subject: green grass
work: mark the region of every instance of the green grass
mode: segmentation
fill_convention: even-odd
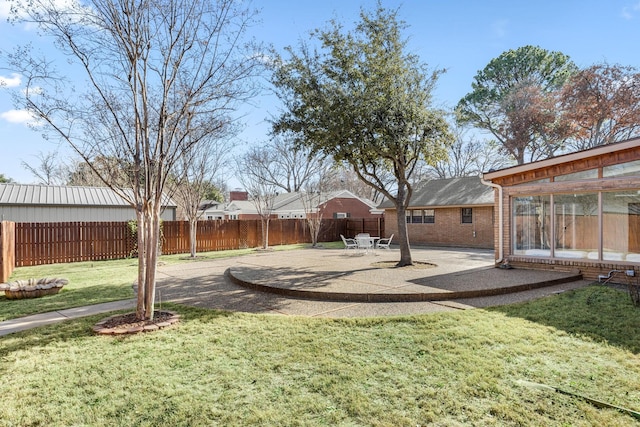
[[[612,409],[596,407],[576,397],[525,386],[522,381],[546,384],[630,409],[640,410],[640,308],[634,307],[626,293],[597,285],[522,304],[430,315],[338,320],[231,313],[166,304],[184,316],[179,325],[156,332],[120,338],[93,335],[91,327],[107,314],[80,319],[0,337],[0,426],[131,426],[223,426],[246,425],[275,426],[542,426],[638,426],[638,420]],[[51,300],[76,291],[91,298],[97,287],[124,287],[130,293],[128,274],[136,275],[134,259],[99,263],[68,264],[57,272],[95,285],[66,289]],[[163,262],[187,262],[183,255],[163,257]],[[36,273],[51,276],[50,266],[44,266]],[[0,301],[0,308],[16,301]]]
[[[103,316],[71,321],[0,338],[0,396],[4,396],[0,411],[0,425],[182,426],[241,425],[282,426],[468,426],[614,426],[638,425],[634,418],[611,409],[599,409],[578,398],[522,386],[522,380],[552,385],[628,408],[640,409],[640,363],[638,334],[594,331],[601,325],[615,325],[623,310],[628,322],[640,323],[640,310],[632,306],[624,293],[604,289],[584,307],[594,288],[590,288],[511,307],[405,317],[337,320],[229,313],[169,305],[184,316],[180,324],[158,332],[121,338],[92,335],[91,326]],[[599,318],[574,332],[568,311]]]
[[[35,314],[124,299],[133,298],[132,285],[137,277],[137,259],[116,260],[42,265],[38,266],[17,268],[8,281],[22,279],[48,277],[63,277],[69,279],[69,284],[64,287],[59,294],[55,295],[32,299],[14,300],[7,300],[2,292],[0,296],[0,321]],[[169,255],[161,256],[160,261],[166,264],[171,264],[232,257],[255,253],[255,249],[241,249],[225,251],[198,253],[196,259],[189,259],[187,254]],[[273,250],[289,250],[298,249],[310,246],[307,244],[274,246]],[[323,243],[324,247],[340,247],[337,242]]]

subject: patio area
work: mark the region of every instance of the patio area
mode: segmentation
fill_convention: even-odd
[[[412,248],[412,255],[417,267],[401,268],[389,267],[399,259],[398,249],[361,252],[339,249],[307,249],[283,252],[267,251],[232,259],[194,262],[190,265],[163,266],[158,269],[158,290],[160,299],[203,307],[238,311],[317,316],[344,317],[407,314],[490,306],[531,299],[587,285],[580,275],[561,272],[517,269],[505,270],[493,268],[493,251],[434,248]]]

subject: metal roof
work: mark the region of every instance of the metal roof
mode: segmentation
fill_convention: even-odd
[[[87,187],[57,186],[3,183],[0,186],[0,205],[64,206],[119,206],[128,207],[130,204],[109,187]],[[167,198],[167,206],[175,206],[175,203]]]
[[[469,206],[494,205],[494,192],[492,188],[487,186],[482,183],[479,177],[456,177],[458,178],[438,179],[425,181],[414,190],[409,207],[436,207],[459,206]],[[380,205],[381,208],[396,208],[391,201],[387,200]]]

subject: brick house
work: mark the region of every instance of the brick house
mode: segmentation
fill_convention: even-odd
[[[508,261],[511,265],[534,268],[556,269],[561,271],[580,270],[586,279],[596,279],[601,275],[607,275],[613,270],[627,271],[636,269],[640,262],[640,137],[625,141],[522,165],[485,173],[482,178],[495,190],[496,215],[495,238],[496,264]]]
[[[379,210],[373,202],[359,197],[346,190],[320,194],[319,199],[303,203],[303,197],[309,197],[306,193],[298,192],[278,194],[275,198],[271,217],[275,219],[305,219],[309,212],[316,212],[321,208],[324,218],[382,218],[382,210]],[[224,209],[228,219],[258,219],[259,216],[253,203],[246,196],[231,201]]]
[[[406,218],[410,243],[441,246],[486,248],[493,248],[494,240],[493,222],[494,198],[492,189],[482,184],[478,177],[460,177],[456,178],[428,180],[415,187],[406,214]],[[392,202],[386,201],[379,206],[385,210],[385,235],[397,234],[397,214]]]

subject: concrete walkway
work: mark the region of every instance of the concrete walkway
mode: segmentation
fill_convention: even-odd
[[[399,260],[398,250],[363,253],[332,249],[307,249],[291,251],[266,251],[246,256],[213,260],[197,260],[176,264],[159,266],[157,273],[157,301],[169,301],[204,308],[256,313],[321,317],[357,317],[417,314],[492,306],[529,300],[587,285],[591,282],[576,279],[572,275],[551,271],[515,270],[501,270],[493,267],[493,251],[432,248],[412,248],[413,260],[433,264],[428,268],[382,268],[380,264]],[[73,318],[132,308],[136,302],[132,299],[47,313],[0,322],[0,336]],[[270,292],[255,291],[256,287]],[[564,280],[573,280],[567,283],[556,283]]]
[[[63,321],[97,314],[127,309],[135,307],[135,299],[125,300],[92,305],[33,315],[15,319],[0,322],[0,336],[22,331]]]

